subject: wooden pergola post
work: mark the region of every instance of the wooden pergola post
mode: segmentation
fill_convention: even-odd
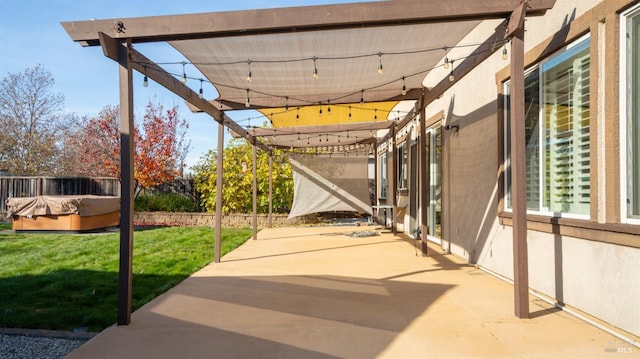
[[[223,155],[224,147],[223,148],[224,140],[224,125],[220,122],[218,126],[217,142],[217,152],[216,185],[216,196],[215,219],[215,231],[214,254],[214,262],[219,263],[221,259],[221,242],[222,220],[222,201],[223,179],[223,167],[224,153]]]
[[[513,220],[513,243],[515,315],[519,318],[529,318],[528,281],[528,259],[526,205],[526,153],[525,136],[524,75],[524,18],[527,4],[525,0],[516,9],[511,16],[506,36],[511,38],[511,92],[510,96],[511,152],[512,198]]]
[[[254,137],[252,144],[252,160],[253,188],[252,192],[253,204],[253,240],[257,240],[257,152],[256,141]]]
[[[117,325],[128,325],[131,320],[132,286],[132,265],[133,231],[134,163],[134,135],[132,68],[129,58],[129,51],[132,41],[128,40],[123,44],[116,44],[119,69],[120,107],[121,173],[120,255],[119,260],[119,280]]]
[[[426,109],[424,93],[418,103],[419,105],[419,122],[418,151],[419,187],[420,219],[421,243],[421,252],[423,256],[427,256],[428,215],[429,203],[430,198],[429,194],[429,179],[427,169],[430,165],[429,159],[427,158],[426,139]]]
[[[397,233],[397,225],[396,221],[397,211],[397,185],[398,175],[397,152],[396,129],[395,125],[391,127],[392,153],[391,159],[392,169],[392,175],[388,177],[391,182],[391,189],[390,194],[392,198],[392,232],[395,236]]]
[[[268,214],[268,228],[272,228],[273,226],[272,220],[273,208],[273,202],[272,198],[273,190],[273,164],[272,153],[269,153],[269,175],[268,173],[269,181],[269,192],[268,196],[269,200],[268,207],[269,205]]]

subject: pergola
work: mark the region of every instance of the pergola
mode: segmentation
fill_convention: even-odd
[[[131,306],[133,221],[133,98],[132,71],[136,70],[184,99],[193,110],[206,113],[219,123],[218,138],[218,153],[222,154],[224,127],[253,144],[254,160],[257,148],[268,151],[274,148],[373,145],[394,137],[395,130],[416,117],[419,121],[419,188],[427,188],[425,136],[425,108],[480,63],[510,42],[511,70],[511,101],[515,314],[522,319],[529,316],[526,229],[524,111],[524,17],[543,14],[555,4],[555,0],[495,0],[479,1],[457,0],[393,0],[375,2],[118,19],[62,22],[71,39],[84,46],[101,46],[105,55],[119,64],[122,174],[118,325],[130,324]],[[167,42],[189,60],[182,63],[182,73],[174,74],[135,49],[135,43]],[[246,129],[224,113],[241,109],[259,109],[272,123],[268,129]],[[483,42],[474,44],[459,43],[484,19],[503,20]],[[418,101],[412,114],[403,114],[402,122],[392,109],[401,101]],[[431,71],[450,66],[445,76],[435,84],[424,84],[424,79]],[[221,210],[216,210],[216,238],[215,261],[220,261]],[[202,85],[213,84],[219,94],[219,98],[208,100],[202,97]],[[195,79],[186,74],[192,65],[204,76]],[[422,210],[421,231],[426,234],[426,210]],[[424,191],[420,190],[419,207],[427,208]],[[390,129],[382,140],[374,135],[380,129]],[[254,199],[256,194],[256,160],[253,163]],[[222,171],[218,171],[217,183],[219,192],[222,185]],[[254,201],[254,239],[256,234],[256,206]],[[222,168],[222,156],[218,156],[218,168]],[[221,208],[222,197],[218,196],[217,209]],[[307,141],[300,141],[301,133]]]

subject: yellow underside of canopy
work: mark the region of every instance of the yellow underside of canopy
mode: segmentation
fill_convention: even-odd
[[[398,101],[383,102],[345,105],[317,105],[301,107],[291,107],[287,110],[284,108],[272,108],[259,110],[262,114],[270,120],[273,128],[293,127],[302,126],[317,126],[338,124],[368,122],[380,122],[395,118],[392,109],[398,104]]]

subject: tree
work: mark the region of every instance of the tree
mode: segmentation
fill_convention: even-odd
[[[119,106],[105,106],[99,113],[97,117],[89,118],[86,117],[82,119],[82,124],[79,129],[70,140],[69,144],[70,152],[76,156],[75,160],[77,172],[73,174],[92,177],[120,177],[120,140],[119,117]]]
[[[181,174],[185,158],[187,154],[189,145],[185,138],[188,125],[185,119],[180,119],[177,112],[177,107],[164,111],[162,106],[149,102],[146,107],[141,126],[134,125],[134,177],[136,186],[135,190],[136,196],[143,189],[169,182]],[[78,165],[80,174],[88,176],[101,176],[120,177],[121,172],[120,159],[120,139],[119,106],[106,106],[97,117],[85,119],[71,146],[76,149],[78,156]]]
[[[57,158],[64,142],[60,140],[67,129],[72,128],[73,117],[63,113],[64,99],[62,94],[53,92],[54,80],[49,72],[39,65],[19,73],[9,74],[0,83],[0,122],[2,126],[0,133],[0,167],[7,168],[11,174],[34,175],[54,174],[57,167]]]
[[[232,139],[224,150],[223,175],[223,213],[249,213],[253,211],[252,198],[253,175],[252,170],[252,146],[245,139]],[[272,150],[273,175],[273,207],[275,212],[287,212],[290,208],[293,197],[293,183],[291,166],[282,150]],[[215,207],[217,191],[216,183],[217,173],[217,152],[209,151],[193,169],[196,188],[201,195],[202,205],[210,212],[215,211]],[[258,196],[257,201],[259,213],[268,213],[269,194],[268,189],[269,183],[268,170],[269,154],[263,151],[258,151],[257,160]]]

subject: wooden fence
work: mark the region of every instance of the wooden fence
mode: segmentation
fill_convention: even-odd
[[[88,194],[104,196],[120,196],[120,181],[116,178],[109,178],[101,177],[97,178],[77,177],[32,177],[0,176],[0,214],[2,217],[0,220],[4,220],[6,216],[6,199],[13,197],[31,197],[41,195],[83,195]]]

